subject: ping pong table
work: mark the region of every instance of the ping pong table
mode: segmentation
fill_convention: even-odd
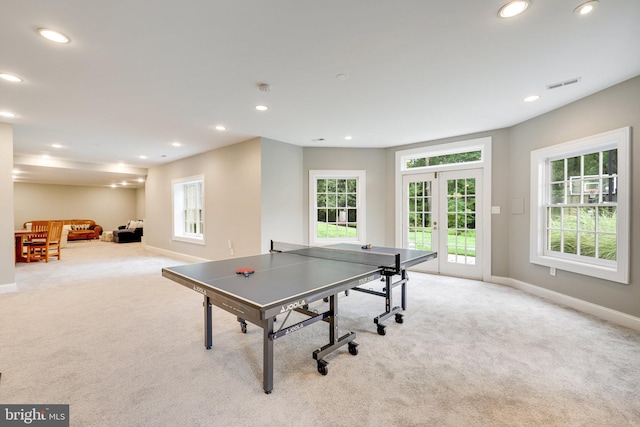
[[[236,316],[244,333],[247,329],[247,321],[263,328],[263,388],[266,394],[272,393],[273,381],[274,341],[319,321],[326,321],[329,325],[329,343],[311,354],[317,362],[318,372],[325,376],[328,372],[326,356],[346,345],[353,356],[358,354],[358,344],[354,342],[356,335],[353,331],[339,337],[338,312],[338,294],[352,290],[374,294],[385,298],[385,311],[374,319],[380,335],[386,334],[382,322],[394,316],[397,323],[402,323],[402,310],[406,309],[406,284],[408,280],[406,269],[436,257],[437,252],[343,244],[333,245],[326,247],[312,247],[272,242],[270,253],[259,255],[171,267],[162,269],[163,276],[204,295],[204,344],[207,349],[212,348],[212,304]],[[293,311],[309,316],[305,320],[285,327],[286,319],[278,330],[274,327],[277,316],[284,315]],[[310,303],[321,299],[329,303],[328,309],[321,313],[309,309]],[[393,289],[402,286],[402,306],[393,307]],[[383,292],[379,292],[367,287],[377,279],[385,281]],[[395,275],[400,275],[400,279],[393,283]],[[248,269],[254,272],[237,273]]]

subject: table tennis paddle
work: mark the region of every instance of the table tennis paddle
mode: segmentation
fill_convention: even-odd
[[[254,273],[254,269],[250,268],[240,268],[236,270],[236,274],[241,274],[245,276],[246,277],[250,277],[248,276]]]

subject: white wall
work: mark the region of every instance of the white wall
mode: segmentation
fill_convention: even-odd
[[[0,123],[0,207],[1,211],[0,220],[0,293],[4,290],[14,290],[15,286],[14,261],[14,236],[13,231],[14,227],[13,198],[13,182],[12,178],[13,162],[13,132],[11,124]]]
[[[21,183],[15,182],[14,187],[14,229],[23,229],[23,223],[33,220],[70,219],[92,219],[106,231],[114,230],[128,221],[138,217],[136,199],[137,189],[54,185]]]

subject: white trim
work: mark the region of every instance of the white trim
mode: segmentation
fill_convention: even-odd
[[[212,260],[193,256],[178,252],[168,250],[153,246],[146,245],[145,249],[153,252],[173,258],[179,259],[188,262],[193,263],[197,263],[208,262]]]
[[[403,176],[428,172],[438,172],[452,170],[482,169],[483,197],[482,209],[483,217],[483,229],[485,238],[483,240],[483,280],[491,276],[492,244],[492,217],[491,213],[492,199],[492,136],[454,142],[430,145],[414,149],[395,151],[395,247],[402,247],[403,238],[402,221],[403,216],[402,203]],[[442,165],[404,170],[403,159],[409,157],[427,153],[432,155],[466,152],[475,148],[480,149],[482,153],[482,161],[450,165]]]
[[[194,175],[194,176],[172,179],[171,189],[172,193],[171,202],[172,200],[172,240],[177,241],[194,244],[205,245],[205,235],[203,232],[200,236],[195,236],[176,234],[176,229],[179,227],[183,227],[184,218],[176,218],[176,185],[182,184],[183,189],[184,185],[193,182],[202,182],[202,200],[203,222],[204,224],[205,212],[205,181],[204,174]]]
[[[366,182],[366,170],[309,170],[309,245],[343,243],[365,244],[366,240],[366,193],[367,189]],[[316,186],[318,178],[337,179],[342,179],[357,178],[357,201],[356,203],[358,211],[357,228],[357,239],[328,238],[320,239],[316,237],[317,224],[316,209],[316,202],[317,190]]]
[[[532,151],[530,162],[531,169],[530,238],[530,251],[529,258],[531,263],[625,284],[629,283],[630,229],[630,186],[631,162],[630,127],[626,127]],[[604,149],[617,145],[618,155],[618,187],[617,206],[618,224],[617,241],[617,261],[609,263],[604,263],[594,259],[592,263],[585,257],[551,256],[544,253],[546,237],[545,227],[546,209],[546,162],[551,158],[567,157]]]
[[[640,318],[636,317],[576,298],[534,285],[511,278],[493,276],[490,282],[494,283],[509,286],[552,302],[566,306],[587,314],[595,316],[603,320],[608,321],[635,330],[640,331]]]
[[[17,284],[15,283],[10,283],[8,284],[0,285],[0,294],[5,293],[17,292]]]

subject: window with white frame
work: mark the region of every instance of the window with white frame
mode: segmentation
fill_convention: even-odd
[[[538,150],[531,152],[531,238],[530,259],[533,263],[622,283],[629,283],[630,177],[630,127],[617,130]]]
[[[173,196],[173,239],[181,241],[204,244],[204,177],[201,175],[191,177],[173,180],[172,182]]]
[[[321,244],[341,242],[354,242],[359,243],[365,241],[365,204],[366,174],[364,170],[348,171],[332,171],[310,170],[309,175],[309,199],[310,204],[309,237],[310,244]]]

